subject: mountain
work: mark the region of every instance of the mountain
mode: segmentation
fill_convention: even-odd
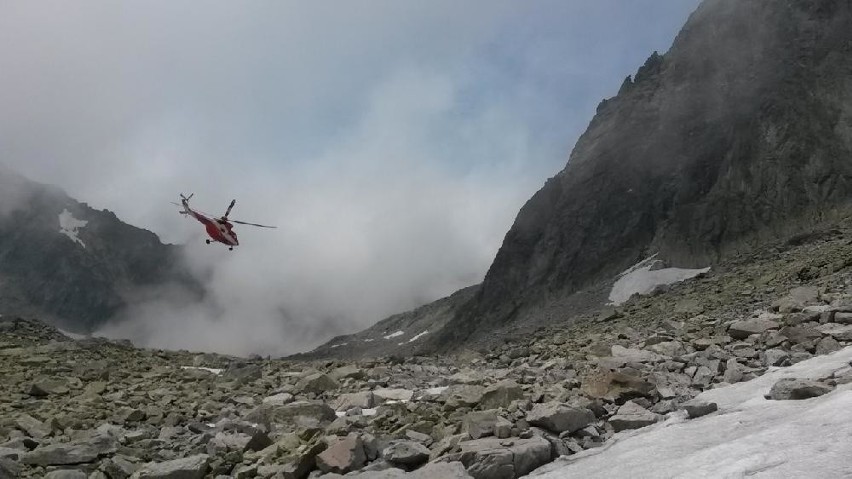
[[[58,188],[33,182],[8,169],[0,168],[0,314],[43,318],[71,331],[85,333],[93,331],[117,313],[147,288],[172,283],[197,291],[199,287],[186,270],[182,269],[178,246],[162,244],[154,233],[125,224],[108,210],[98,211],[71,198]]]
[[[513,329],[567,319],[600,307],[606,300],[606,292],[618,274],[652,255],[669,266],[704,268],[739,252],[756,249],[767,242],[802,232],[847,206],[852,190],[852,6],[848,0],[794,1],[706,0],[693,13],[666,54],[653,53],[633,77],[627,77],[616,97],[601,102],[591,123],[574,148],[565,167],[521,208],[484,280],[470,300],[453,308],[430,335],[433,349],[449,350],[495,338]]]

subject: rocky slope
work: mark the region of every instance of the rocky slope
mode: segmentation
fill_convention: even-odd
[[[163,245],[153,233],[122,223],[112,212],[95,210],[83,203],[79,203],[57,188],[32,182],[11,171],[0,168],[0,300],[0,314],[10,315],[21,314],[38,316],[75,332],[91,332],[114,315],[145,288],[173,283],[197,290],[197,286],[189,274],[180,267],[179,246]]]
[[[651,56],[634,78],[626,80],[618,96],[602,103],[589,127],[578,142],[565,169],[553,178],[523,207],[495,259],[476,298],[463,308],[439,340],[456,343],[533,312],[531,305],[573,292],[612,276],[654,252],[680,266],[702,267],[755,242],[808,228],[833,207],[847,202],[852,190],[852,5],[844,1],[767,2],[756,0],[706,0],[691,17],[667,54]]]
[[[627,78],[617,96],[601,103],[586,132],[579,139],[564,170],[551,179],[522,208],[486,276],[471,299],[450,309],[429,332],[432,350],[450,350],[470,344],[484,344],[492,333],[582,314],[606,299],[601,293],[619,272],[654,254],[674,267],[705,267],[775,239],[794,235],[831,216],[835,208],[847,205],[852,188],[852,5],[842,0],[775,2],[756,0],[705,0],[690,18],[665,55],[653,54],[634,76]]]
[[[516,478],[562,456],[605,445],[615,436],[678,415],[711,415],[715,405],[693,401],[702,392],[759,377],[773,367],[784,367],[852,345],[852,222],[845,221],[752,255],[737,257],[705,275],[644,297],[634,297],[622,306],[570,325],[542,330],[532,337],[456,357],[413,356],[351,361],[248,360],[209,354],[136,349],[128,344],[96,339],[74,341],[39,321],[4,318],[0,323],[0,357],[5,365],[0,382],[0,477],[87,477],[93,479],[135,477],[334,477],[354,471],[357,478],[420,477]],[[773,384],[767,400],[791,400],[825,393],[852,380],[851,367],[815,381]]]

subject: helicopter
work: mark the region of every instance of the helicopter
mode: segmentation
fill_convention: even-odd
[[[187,196],[180,194],[181,203],[174,205],[182,206],[183,210],[178,213],[192,217],[204,225],[207,233],[211,237],[206,240],[206,244],[210,244],[214,242],[222,243],[229,247],[229,250],[233,251],[234,247],[239,245],[237,234],[233,230],[233,223],[242,225],[246,225],[267,228],[278,228],[275,226],[271,226],[235,220],[229,220],[228,217],[237,200],[232,200],[223,216],[218,218],[212,215],[190,208],[189,201],[194,194]]]

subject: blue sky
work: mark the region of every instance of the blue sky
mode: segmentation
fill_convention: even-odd
[[[341,332],[362,328],[386,315],[429,301],[481,280],[520,206],[549,178],[564,167],[571,148],[603,98],[610,97],[654,50],[666,51],[698,0],[377,1],[349,2],[155,1],[139,2],[3,2],[0,11],[0,160],[35,180],[57,184],[82,201],[112,210],[128,222],[153,230],[167,241],[203,245],[198,228],[177,215],[169,204],[179,192],[196,192],[197,207],[216,212],[237,197],[236,215],[246,220],[280,225],[275,232],[242,230],[240,253],[223,257],[222,249],[191,247],[188,260],[198,271],[211,271],[212,304],[187,310],[161,303],[131,315],[154,326],[124,331],[151,344],[245,351],[247,347],[289,352]],[[184,316],[187,335],[175,335],[147,316]],[[237,345],[222,342],[247,321],[258,333]],[[168,344],[175,336],[197,337],[198,344]]]

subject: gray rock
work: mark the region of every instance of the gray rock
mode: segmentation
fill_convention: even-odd
[[[427,462],[430,455],[430,450],[421,444],[411,441],[399,441],[382,450],[382,457],[391,464],[408,468],[416,467]]]
[[[509,406],[513,401],[523,399],[524,396],[522,387],[512,380],[503,380],[486,388],[479,403],[481,407],[488,409],[505,408]]]
[[[315,427],[324,422],[334,421],[337,417],[333,409],[323,402],[309,401],[298,401],[296,402],[280,405],[262,404],[249,413],[246,417],[247,421],[259,423],[269,426],[276,424],[312,423]],[[304,421],[299,419],[304,417]]]
[[[473,407],[479,404],[483,397],[485,390],[482,386],[474,385],[457,385],[451,386],[442,393],[446,406],[450,408],[469,407]]]
[[[801,311],[806,305],[816,303],[819,297],[819,291],[817,287],[809,286],[804,287],[793,288],[787,296],[774,302],[773,306],[781,312],[786,313],[796,311]]]
[[[462,422],[462,432],[468,433],[472,439],[477,439],[488,436],[496,436],[499,438],[504,438],[508,436],[512,426],[511,422],[498,415],[496,410],[490,410],[486,411],[479,411],[468,413],[464,418]]]
[[[821,325],[818,329],[819,332],[824,335],[829,336],[839,341],[848,342],[852,341],[852,325],[842,325],[834,323],[828,323],[830,324]]]
[[[742,369],[739,364],[735,358],[732,358],[727,361],[726,366],[725,372],[723,376],[723,381],[730,384],[734,384],[742,381],[743,377],[743,373]]]
[[[753,334],[759,334],[772,329],[777,329],[781,326],[777,322],[767,319],[761,319],[753,319],[737,321],[729,326],[728,333],[733,339],[744,339]]]
[[[690,418],[695,418],[707,415],[718,410],[718,406],[716,403],[698,402],[688,402],[683,405],[683,408],[687,413]]]
[[[205,454],[200,454],[189,457],[156,463],[149,463],[145,465],[137,471],[131,477],[134,479],[199,479],[203,478],[209,467],[209,456]]]
[[[49,436],[51,432],[51,428],[47,425],[27,414],[20,414],[15,420],[15,425],[20,429],[25,432],[31,437],[37,439],[41,439]]]
[[[629,429],[636,429],[648,426],[653,424],[660,420],[660,416],[631,401],[629,401],[619,408],[615,416],[610,418],[609,422],[613,427],[616,432]]]
[[[351,473],[344,476],[337,474],[327,474],[319,477],[322,479],[338,479],[342,478],[349,479],[472,479],[460,462],[434,462],[426,465],[416,470],[409,472],[394,468],[391,468],[379,471],[364,471],[355,473]]]
[[[405,436],[409,439],[424,445],[428,447],[428,446],[434,442],[431,436],[410,429],[405,431]]]
[[[595,421],[595,416],[590,410],[582,408],[577,408],[556,402],[548,402],[550,403],[536,404],[531,411],[527,413],[526,418],[527,422],[532,425],[539,426],[555,433],[561,433],[565,431],[572,432],[584,428]]]
[[[362,391],[362,392],[343,394],[338,397],[333,403],[334,409],[338,411],[345,411],[354,407],[367,408],[372,408],[374,405],[374,396],[372,391]]]
[[[344,474],[361,468],[366,464],[367,458],[362,440],[357,436],[353,435],[342,439],[332,444],[325,450],[316,456],[316,465],[322,471],[327,473],[331,472],[340,474]]]
[[[240,384],[249,384],[262,378],[262,366],[255,364],[240,362],[235,362],[228,365],[228,367],[222,372],[221,377],[225,380],[234,381]]]
[[[350,378],[359,380],[364,378],[365,374],[364,370],[354,365],[348,365],[337,368],[330,373],[329,376],[336,381],[341,381],[339,380]]]
[[[41,466],[60,465],[72,465],[93,462],[98,456],[97,450],[88,444],[57,444],[40,447],[26,454],[21,459],[21,463]]]
[[[88,475],[84,472],[79,470],[58,470],[52,471],[44,475],[44,479],[87,479]]]
[[[296,392],[309,393],[321,393],[338,389],[340,387],[339,383],[327,375],[322,373],[313,373],[303,378],[296,384],[295,388]]]
[[[646,381],[639,377],[627,373],[607,371],[599,369],[591,370],[583,379],[582,384],[582,391],[589,397],[614,401],[618,401],[641,397],[653,396],[656,390],[655,385]]]
[[[677,357],[685,353],[684,345],[679,341],[665,341],[647,347],[647,349],[663,356],[672,357]]]
[[[18,461],[25,452],[25,450],[18,449],[5,447],[0,447],[0,458],[4,459],[8,459]]]
[[[817,343],[815,351],[817,355],[823,355],[832,353],[841,349],[840,343],[832,337],[828,336],[823,338]]]
[[[67,386],[67,381],[60,379],[50,379],[42,378],[32,383],[28,392],[31,396],[40,397],[45,397],[51,395],[57,395],[66,394],[70,391]]]
[[[487,438],[460,443],[461,452],[446,456],[443,460],[462,462],[470,475],[476,479],[513,479],[522,476],[551,461],[551,446],[548,441],[540,437],[534,436],[528,439],[507,439]]]
[[[655,362],[662,359],[659,355],[651,351],[636,349],[625,348],[619,345],[613,345],[611,348],[612,357],[629,363],[634,362],[640,363],[645,362]]]
[[[790,357],[788,353],[782,350],[778,349],[771,349],[764,352],[764,364],[767,366],[783,366],[790,363],[789,362]]]
[[[776,382],[771,389],[768,398],[775,400],[799,400],[811,398],[823,395],[831,392],[833,388],[824,384],[810,380],[790,378],[785,378]]]
[[[278,406],[282,405],[287,404],[294,401],[294,397],[292,394],[284,392],[286,393],[280,393],[270,396],[266,397],[262,399],[262,404],[267,404],[273,406]]]
[[[21,468],[19,464],[11,459],[5,458],[0,457],[0,478],[5,479],[13,479],[19,477]]]
[[[247,449],[247,445],[252,440],[250,435],[239,433],[234,433],[218,432],[207,444],[206,450],[209,455],[214,456],[218,454],[223,454],[229,451],[239,451],[241,452]]]
[[[381,388],[373,390],[373,395],[377,403],[380,403],[390,401],[399,401],[406,402],[411,400],[415,392],[411,390],[398,388],[394,389]]]
[[[134,462],[132,462],[121,456],[116,456],[111,458],[106,459],[101,462],[100,469],[111,479],[125,479],[129,477],[141,467]]]
[[[821,339],[822,335],[817,329],[807,326],[790,326],[782,329],[781,333],[789,339],[792,343],[797,344],[805,343],[809,341]]]

